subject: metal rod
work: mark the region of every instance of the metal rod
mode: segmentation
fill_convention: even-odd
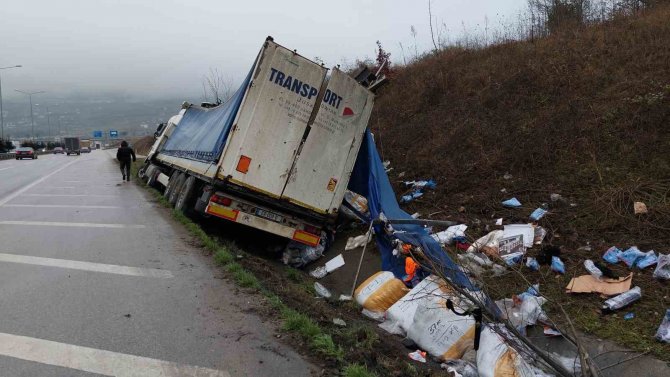
[[[362,251],[360,259],[358,264],[357,269],[353,283],[350,296],[353,298],[361,268],[366,249],[369,242],[369,237],[371,236],[371,232],[374,222],[375,221],[371,222],[367,232],[365,236],[366,236],[364,247]]]
[[[377,219],[373,221],[376,224],[386,223],[393,224],[412,224],[420,225],[443,226],[451,226],[459,224],[453,221],[443,220],[412,219],[411,219],[387,219],[383,220]]]

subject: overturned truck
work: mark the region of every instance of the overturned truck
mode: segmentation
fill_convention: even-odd
[[[322,231],[336,220],[374,103],[374,93],[338,68],[330,70],[276,43],[268,36],[249,73],[236,93],[226,103],[213,107],[203,107],[184,103],[182,110],[156,132],[156,140],[139,175],[150,184],[165,187],[164,195],[176,209],[188,209],[246,225],[312,246],[319,244]]]

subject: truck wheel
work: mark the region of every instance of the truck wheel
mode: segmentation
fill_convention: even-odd
[[[182,211],[184,210],[188,202],[190,202],[196,181],[196,178],[193,176],[188,176],[182,186],[177,198],[175,205],[175,209]]]
[[[174,206],[176,202],[182,187],[187,177],[185,173],[180,173],[180,174],[177,178],[175,185],[169,195],[168,200],[171,206]]]
[[[159,169],[155,167],[154,168],[151,173],[152,174],[146,174],[147,178],[147,185],[151,187],[153,187],[159,174],[161,173],[160,169]]]
[[[178,177],[181,172],[179,171],[174,171],[169,180],[164,192],[164,198],[169,199],[170,194],[174,188],[176,182]]]

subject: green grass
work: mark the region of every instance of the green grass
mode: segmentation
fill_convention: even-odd
[[[294,268],[288,266],[286,274],[288,279],[296,283],[300,283],[303,281],[303,277],[300,271]]]
[[[284,321],[283,330],[296,332],[305,338],[314,338],[322,333],[321,328],[307,316],[292,309],[288,308],[282,311],[282,317]]]
[[[343,370],[343,375],[346,377],[375,377],[378,375],[373,372],[369,371],[367,367],[363,365],[357,364],[348,364]]]
[[[354,325],[355,326],[346,327],[339,331],[339,334],[342,339],[342,341],[346,346],[361,350],[372,351],[377,343],[380,341],[379,336],[373,329],[368,326]]]
[[[311,344],[314,349],[321,354],[325,356],[333,358],[337,360],[342,360],[344,357],[344,351],[340,346],[335,344],[330,334],[320,334],[315,336],[311,340]]]
[[[235,257],[226,249],[224,248],[219,248],[214,254],[214,259],[216,263],[222,266],[224,266],[234,261]]]

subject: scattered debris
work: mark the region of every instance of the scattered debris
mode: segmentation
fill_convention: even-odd
[[[533,271],[539,271],[540,267],[540,266],[536,259],[532,257],[528,257],[526,261],[526,266],[532,270]]]
[[[320,258],[330,242],[331,238],[326,232],[322,232],[322,236],[318,245],[314,247],[309,246],[296,241],[290,241],[284,251],[282,258],[283,263],[295,267],[302,267]]]
[[[644,269],[653,265],[657,263],[658,262],[658,258],[653,250],[651,250],[644,254],[644,256],[640,259],[636,261],[636,266],[640,269]]]
[[[562,274],[565,274],[565,266],[562,260],[557,256],[553,256],[552,258],[551,267],[552,271]]]
[[[341,294],[339,297],[339,301],[351,301],[352,299],[352,297],[348,295]]]
[[[512,179],[513,177],[510,173],[506,172],[503,176],[503,179],[508,180]]]
[[[618,259],[626,264],[629,268],[633,268],[636,264],[637,260],[644,256],[645,254],[639,250],[636,246],[633,246],[618,255]]]
[[[538,208],[532,212],[529,217],[530,217],[530,219],[534,221],[538,221],[547,214],[548,211],[542,208]]]
[[[464,224],[460,224],[458,225],[454,225],[449,227],[445,230],[431,235],[431,237],[441,244],[444,245],[450,245],[454,242],[454,238],[463,237],[465,236],[465,232],[468,227]]]
[[[549,265],[552,263],[553,257],[560,257],[561,253],[560,247],[549,245],[544,245],[541,249],[537,257],[538,263],[541,265]]]
[[[404,182],[405,186],[420,190],[423,189],[435,189],[437,185],[436,184],[432,179],[430,180],[412,181],[408,181]]]
[[[499,245],[499,255],[509,266],[514,265],[520,263],[526,250],[524,246],[524,242],[523,235],[513,235],[513,236],[504,238],[500,240]]]
[[[540,245],[543,241],[547,234],[547,232],[543,227],[539,226],[535,226],[534,231],[534,236],[533,243],[536,245]]]
[[[636,315],[632,312],[628,312],[630,313],[626,313],[623,317],[624,320],[630,320],[634,318],[635,316]]]
[[[619,256],[621,255],[622,251],[615,246],[612,246],[604,253],[603,258],[605,261],[611,264],[615,264],[619,262]]]
[[[641,202],[637,201],[639,202],[634,202],[634,214],[638,215],[639,214],[644,214],[648,213],[648,209],[645,203],[643,202]]]
[[[495,223],[496,226],[502,226],[503,224],[503,218],[498,218]]]
[[[559,331],[549,326],[544,326],[544,330],[543,331],[544,335],[552,337],[558,336],[562,336],[563,334]]]
[[[502,238],[504,233],[503,230],[495,230],[480,238],[471,245],[466,251],[467,253],[476,252],[481,252],[490,256],[498,256],[499,247],[499,243]]]
[[[508,346],[509,342],[507,339],[514,338],[504,326],[497,324],[491,324],[482,328],[479,349],[477,353],[477,368],[481,377],[492,377],[505,375],[526,377],[535,376],[535,374],[530,366],[518,352]]]
[[[529,248],[533,246],[535,235],[535,230],[532,224],[510,224],[504,226],[504,232],[503,237],[507,238],[519,235],[523,235],[523,243],[524,247]]]
[[[344,199],[340,207],[339,212],[343,214],[349,218],[355,220],[367,221],[370,216],[367,198],[350,190],[346,190],[344,195]]]
[[[408,355],[411,359],[422,363],[426,363],[426,353],[425,351],[417,350],[416,351],[411,353]]]
[[[553,202],[559,201],[564,199],[563,198],[560,194],[556,193],[552,193],[550,196],[550,200]]]
[[[670,309],[668,309],[655,335],[655,338],[660,341],[666,343],[670,343]]]
[[[588,259],[584,261],[584,266],[589,273],[597,280],[601,280],[601,279],[603,275],[602,271],[596,267],[592,260]]]
[[[605,301],[602,308],[603,312],[606,313],[614,311],[622,308],[627,306],[632,303],[640,299],[642,295],[640,287],[636,286],[628,291],[611,298]]]
[[[326,298],[330,298],[332,295],[330,291],[328,289],[318,282],[315,282],[314,284],[314,288],[317,294],[322,297]]]
[[[504,207],[515,208],[521,207],[522,205],[518,199],[514,197],[513,198],[503,201],[502,204]]]
[[[670,280],[670,254],[659,254],[656,268],[653,274],[653,277],[659,279]]]
[[[409,194],[401,196],[400,203],[407,203],[424,195],[423,194],[421,191],[416,190]]]
[[[458,359],[451,360],[447,360],[439,366],[445,370],[449,373],[453,373],[453,377],[478,377],[479,375],[476,365],[470,362],[464,360]]]
[[[370,233],[354,237],[350,237],[347,241],[345,247],[345,251],[346,251],[358,248],[363,246],[367,243],[369,243],[372,239],[372,234],[370,231]]]
[[[335,318],[331,321],[336,325],[342,327],[346,327],[347,325],[345,321],[343,319],[339,318]]]
[[[633,273],[625,277],[617,279],[612,279],[604,278],[601,280],[596,279],[593,275],[584,275],[571,279],[566,288],[566,293],[598,293],[610,296],[620,294],[629,290],[631,286]]]

